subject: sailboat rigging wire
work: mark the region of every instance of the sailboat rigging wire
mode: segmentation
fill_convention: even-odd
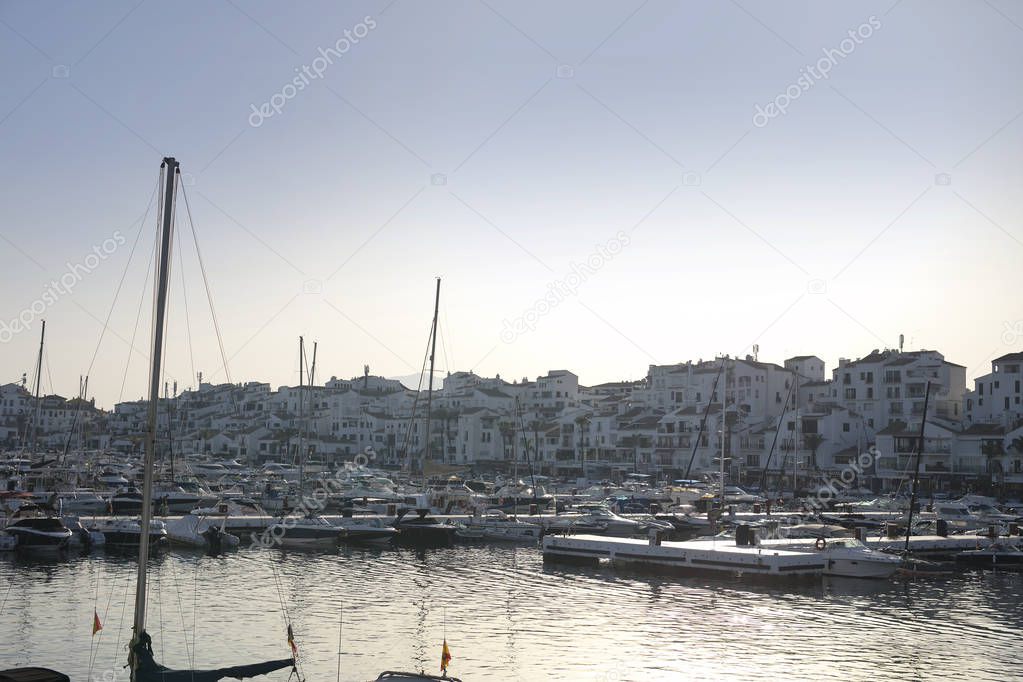
[[[413,426],[416,422],[416,411],[421,396],[424,377],[426,370],[426,366],[429,359],[430,342],[430,338],[428,338],[422,366],[416,391],[416,397],[414,398],[409,421],[406,427],[406,433],[403,448],[406,460],[409,466],[409,474],[412,475],[411,466],[412,460],[410,452],[410,448]]]
[[[6,593],[3,601],[0,605],[0,615],[2,615],[5,606],[8,600],[11,590],[13,586],[13,581],[10,581],[9,584],[8,589]]]
[[[48,355],[48,348],[45,348],[44,351],[46,371],[50,389],[51,393],[56,393],[54,383],[52,377],[52,370]]]
[[[526,434],[521,406],[517,397],[516,400],[516,409],[519,419],[520,432],[520,437],[524,445],[524,452],[530,477],[530,484],[532,488],[532,496],[535,501],[537,498],[537,491],[532,461],[529,456],[529,445],[522,434]],[[533,440],[534,455],[533,459],[538,459],[536,436]],[[542,505],[537,504],[538,515],[542,517]],[[557,503],[555,499],[555,512]],[[513,443],[513,453],[514,451],[514,441]]]
[[[187,343],[188,348],[191,373],[189,381],[197,377],[194,360],[194,354],[190,324],[186,281],[184,269],[183,254],[183,249],[178,249],[179,265],[179,269],[181,277],[181,283]]]
[[[765,491],[767,473],[769,469],[781,430],[785,415],[790,404],[790,399],[792,391],[795,385],[794,380],[785,399],[783,412],[779,416],[772,445],[762,471],[761,478],[759,485],[760,489]],[[779,479],[783,478],[784,464],[784,460],[779,470]]]
[[[180,185],[192,234],[203,282],[220,351],[227,383],[232,383],[227,357],[219,324],[214,305],[206,271],[201,253],[197,234],[184,185]]]
[[[721,376],[725,367],[724,359],[715,378],[711,393],[708,397],[708,403],[700,422],[700,426],[686,471],[685,480],[689,479],[691,469],[706,426],[706,422],[711,407],[714,402],[713,398],[716,391]]]
[[[118,299],[128,271],[133,260],[134,255],[142,234],[145,230],[145,224],[157,194],[160,184],[159,179],[151,195],[145,212],[139,224],[135,239],[129,252],[128,260],[122,273],[104,323],[92,357],[85,375],[90,375],[106,332],[109,326],[110,320]]]
[[[124,588],[124,594],[122,598],[122,607],[117,632],[117,638],[115,642],[115,652],[119,651],[119,644],[121,633],[123,630],[124,614],[128,599],[128,592],[131,575],[131,571],[127,571]]]
[[[186,652],[186,656],[189,662],[189,667],[194,669],[194,657],[188,641],[187,630],[184,613],[181,601],[181,592],[175,568],[173,562],[168,562],[171,575],[174,585],[174,591],[177,601],[179,613],[181,618],[182,630]]]
[[[287,608],[283,594],[283,580],[278,573],[272,557],[268,557],[271,568],[283,617],[285,622],[286,631],[293,634],[292,622],[288,613]],[[299,670],[301,665],[298,654],[293,651],[294,669]],[[305,675],[300,675],[300,681]]]
[[[96,648],[95,653],[90,661],[90,675],[87,679],[91,679],[91,671],[97,657],[98,658],[100,647],[105,629],[101,629],[97,634]],[[116,591],[116,585],[113,585],[107,596],[107,602],[105,606],[102,622],[107,622],[107,620],[113,596]],[[125,596],[127,593],[127,583],[131,575],[128,571],[126,577]],[[97,573],[97,600],[98,602],[99,576]],[[123,604],[122,606],[122,621],[123,619]]]
[[[440,337],[442,352],[446,369],[451,367],[448,356],[446,345],[446,335],[440,334],[440,326],[438,323],[438,336]]]
[[[142,293],[137,311],[135,323],[131,339],[129,343],[128,356],[124,372],[122,378],[122,382],[119,394],[118,402],[122,401],[127,377],[129,370],[133,351],[135,350],[135,342],[141,317],[142,308],[146,298],[145,293],[146,285],[149,281],[149,277],[155,257],[158,243],[158,231],[154,236],[152,249],[144,280],[141,289]]]

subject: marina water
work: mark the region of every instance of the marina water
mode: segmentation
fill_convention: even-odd
[[[465,680],[579,680],[596,681],[709,679],[866,680],[889,679],[1022,679],[1017,654],[1023,627],[1023,575],[1016,573],[966,573],[948,581],[912,582],[835,579],[809,583],[755,585],[737,578],[657,576],[591,568],[544,564],[537,548],[460,546],[442,550],[363,549],[348,547],[327,554],[245,550],[217,557],[178,551],[160,554],[151,565],[149,629],[167,665],[204,667],[288,655],[281,599],[294,624],[303,673],[308,681],[337,679],[339,623],[342,637],[341,679],[370,681],[383,669],[437,670],[445,633],[453,656],[450,673]],[[128,680],[125,646],[130,636],[135,563],[132,557],[100,552],[63,558],[0,554],[0,668],[48,664],[69,674],[72,680]],[[91,633],[94,605],[105,627],[94,638]],[[269,679],[287,679],[284,671]]]

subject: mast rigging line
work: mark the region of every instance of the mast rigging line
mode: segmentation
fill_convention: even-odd
[[[207,273],[202,256],[196,229],[192,216],[189,203],[184,185],[180,185],[181,194],[183,198],[196,252],[201,274],[220,351],[227,383],[232,383],[228,361],[224,346],[223,339],[208,280]]]
[[[708,397],[708,402],[701,419],[700,426],[689,462],[687,466],[686,473],[684,478],[688,480],[690,475],[692,466],[706,426],[706,422],[713,402],[713,397],[717,389],[718,384],[725,367],[724,358],[713,383],[711,393]]]
[[[776,427],[774,439],[766,461],[762,470],[759,486],[764,491],[767,474],[780,434],[783,422],[789,406],[792,392],[795,386],[795,380],[793,380],[786,397],[783,411],[779,417]],[[784,473],[784,459],[779,469],[779,478],[783,477]]]
[[[133,261],[134,255],[142,234],[145,230],[145,224],[160,186],[159,179],[151,195],[143,216],[139,224],[139,228],[129,253],[128,260],[122,273],[104,323],[95,349],[85,375],[91,374],[102,343],[125,280],[128,271]],[[143,292],[145,289],[145,282],[143,282]],[[128,351],[130,357],[131,346]]]
[[[411,413],[408,424],[406,428],[406,434],[403,446],[405,457],[409,465],[409,473],[411,474],[411,456],[409,449],[411,443],[412,429],[416,416],[416,412],[419,401],[422,394],[423,381],[426,374],[426,366],[429,359],[431,337],[428,337],[422,365],[416,390],[416,396],[413,402]]]
[[[158,231],[154,234],[153,245],[147,267],[145,278],[142,284],[140,300],[137,310],[136,320],[128,350],[128,356],[123,375],[118,401],[119,403],[123,398],[124,390],[134,348],[142,311],[146,296],[145,292],[154,261],[157,248],[158,236]]]
[[[194,360],[194,354],[190,324],[190,318],[187,294],[187,290],[183,257],[183,249],[178,249],[179,264],[179,268],[181,279],[182,294],[184,309],[184,315],[187,341],[191,374],[190,375],[189,383],[197,377]]]

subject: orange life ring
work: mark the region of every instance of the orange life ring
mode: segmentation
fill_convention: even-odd
[[[822,537],[818,537],[815,543],[815,548],[819,551],[825,550],[826,545],[826,540]]]

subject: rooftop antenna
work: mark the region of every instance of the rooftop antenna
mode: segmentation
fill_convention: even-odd
[[[753,347],[753,355],[754,361],[758,361],[759,348],[759,344],[754,344]]]
[[[904,342],[904,335],[900,333],[899,338],[899,353],[903,352]]]

